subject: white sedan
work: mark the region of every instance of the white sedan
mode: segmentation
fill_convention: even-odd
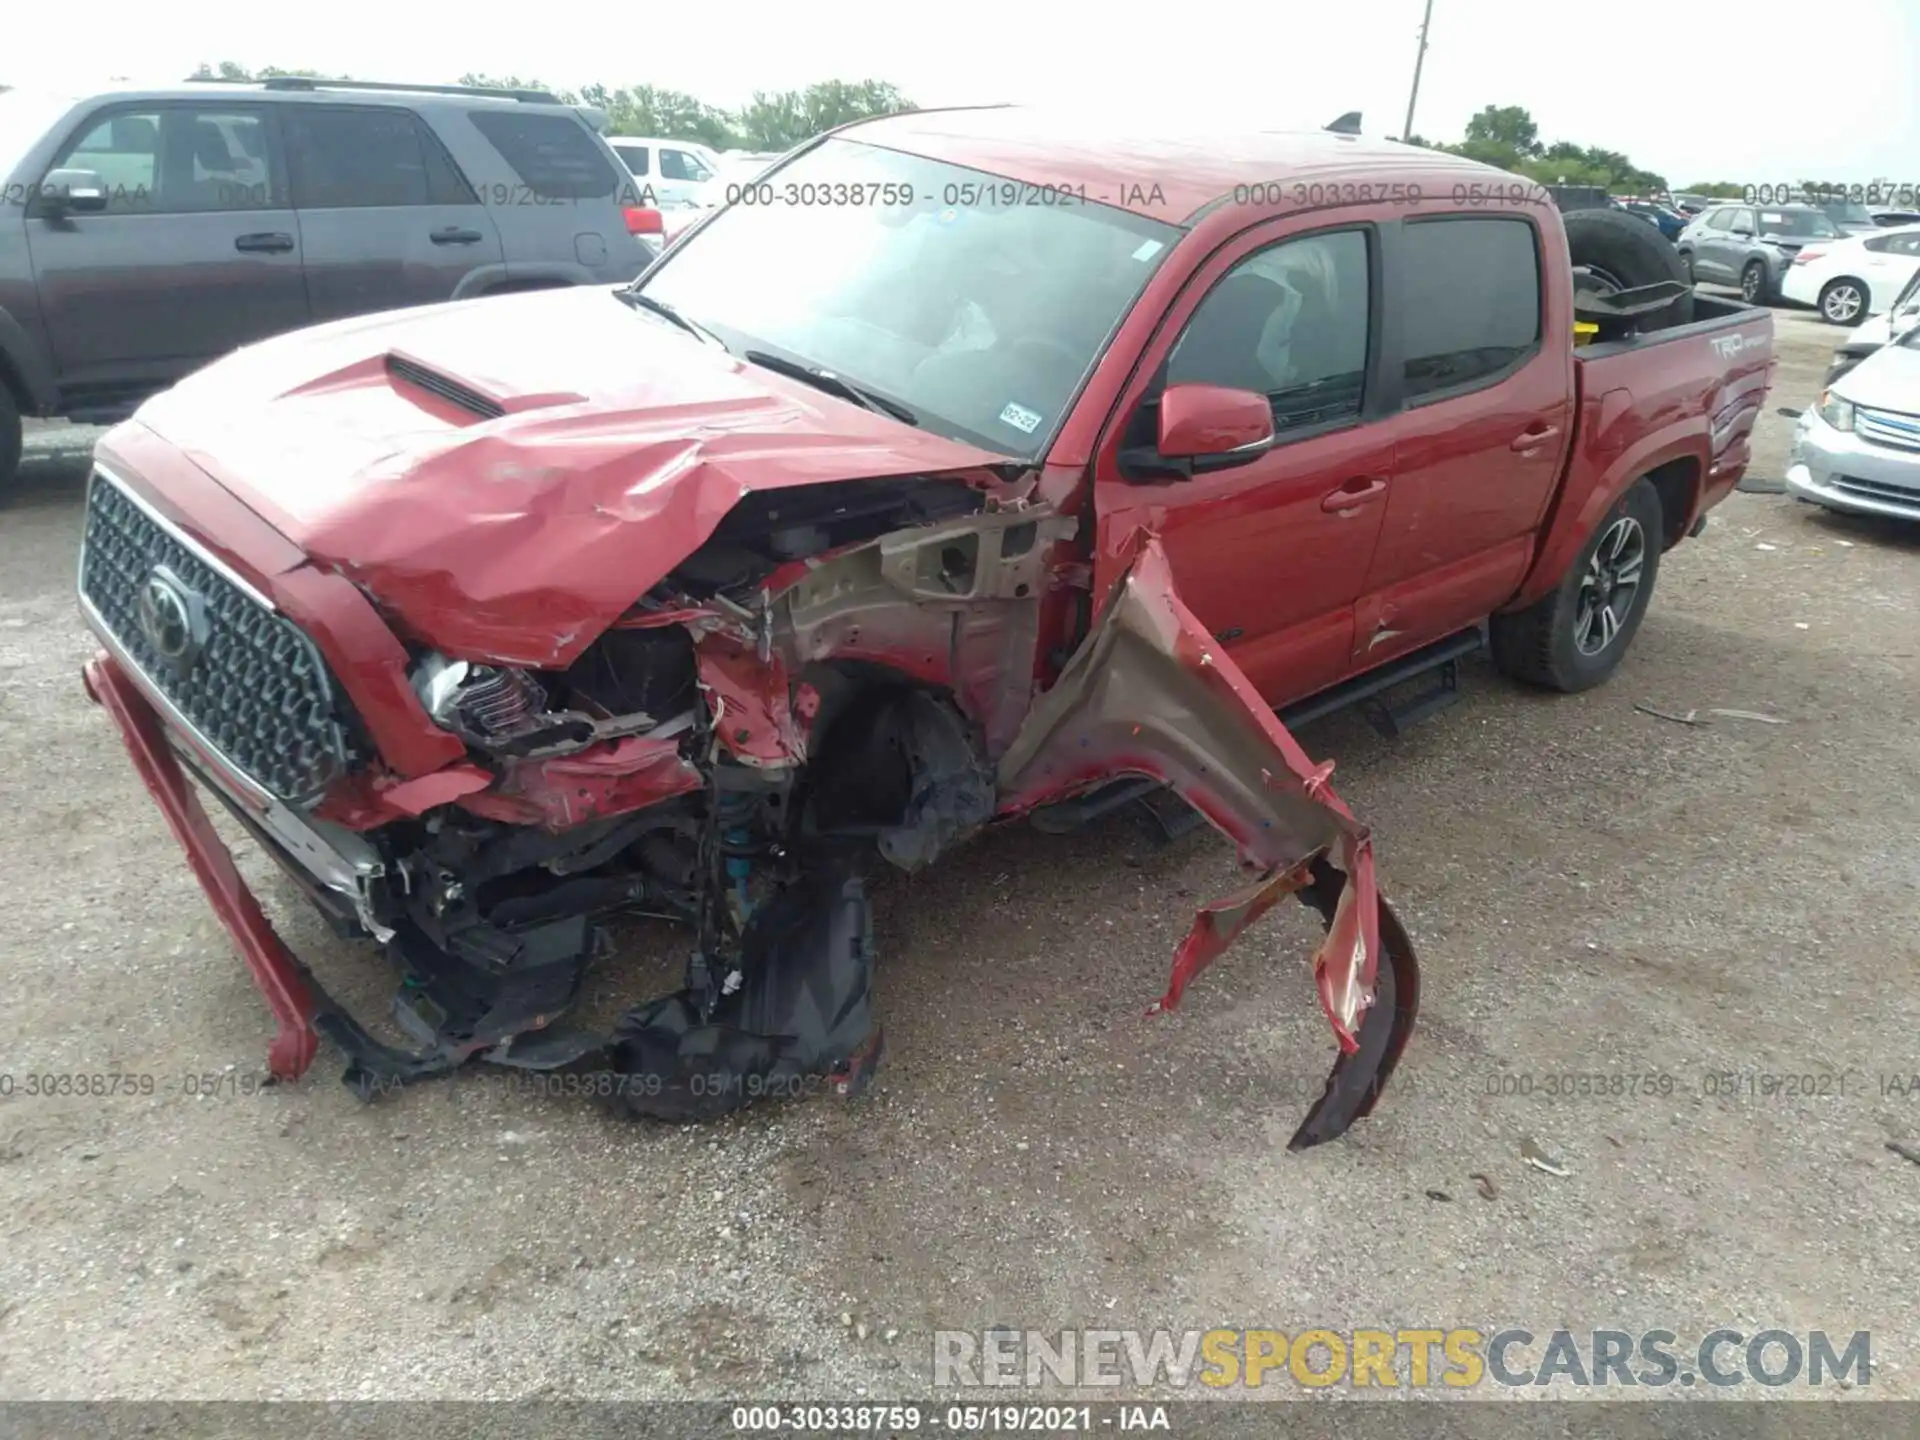
[[[1907,225],[1840,239],[1821,240],[1805,245],[1794,258],[1781,283],[1780,292],[1785,299],[1817,307],[1826,321],[1850,327],[1889,308],[1908,280],[1920,269],[1920,225]]]

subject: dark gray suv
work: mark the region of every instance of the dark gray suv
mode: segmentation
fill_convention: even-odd
[[[1780,281],[1801,247],[1815,240],[1836,238],[1841,233],[1830,218],[1817,208],[1801,205],[1756,205],[1730,203],[1714,206],[1688,223],[1674,241],[1690,279],[1720,285],[1737,285],[1748,304],[1766,304],[1778,298]]]
[[[9,488],[21,453],[21,415],[61,415],[78,422],[112,423],[197,366],[240,346],[298,327],[376,311],[534,288],[631,281],[655,254],[646,201],[585,112],[538,92],[287,79],[245,84],[205,83],[79,98],[0,93],[0,496]]]

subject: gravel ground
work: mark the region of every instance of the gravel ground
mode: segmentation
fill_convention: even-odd
[[[468,1073],[364,1106],[339,1085],[331,1052],[300,1085],[253,1090],[271,1031],[267,1014],[77,672],[90,647],[71,596],[87,432],[52,427],[32,436],[26,493],[0,520],[0,859],[13,898],[0,943],[1,1071],[152,1075],[152,1096],[0,1100],[0,1396],[23,1398],[894,1396],[928,1393],[930,1332],[944,1327],[1448,1326],[1873,1331],[1872,1394],[1920,1398],[1920,1169],[1886,1147],[1920,1147],[1920,1103],[1883,1092],[1882,1076],[1920,1071],[1913,1041],[1920,948],[1920,769],[1911,730],[1920,683],[1920,530],[1834,518],[1775,495],[1738,494],[1663,566],[1651,614],[1614,682],[1582,697],[1534,696],[1475,666],[1461,703],[1391,744],[1344,716],[1302,735],[1377,834],[1385,878],[1425,961],[1423,1021],[1395,1090],[1346,1140],[1297,1157],[1283,1148],[1332,1055],[1304,962],[1314,933],[1302,913],[1270,916],[1195,986],[1177,1015],[1143,1019],[1196,902],[1231,882],[1230,856],[1208,831],[1156,849],[1124,820],[1065,841],[1013,829],[877,894],[890,1059],[867,1099],[767,1107],[707,1129],[654,1128]],[[292,942],[362,1005],[382,994],[375,955],[331,940],[257,853],[242,858]],[[1836,332],[1783,313],[1778,404],[1810,403]],[[1488,1091],[1567,1071],[1671,1076],[1672,1092],[1554,1100]],[[1636,701],[1670,712],[1729,706],[1779,717],[1686,726],[1636,711]],[[1790,422],[1767,417],[1754,474],[1782,474]],[[1833,1076],[1814,1097],[1773,1093],[1769,1075]],[[1529,1137],[1565,1164],[1564,1179],[1522,1165]],[[1707,1093],[1729,1071],[1741,1093]]]

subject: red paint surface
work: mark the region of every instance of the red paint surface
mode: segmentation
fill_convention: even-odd
[[[806,745],[792,711],[785,663],[777,652],[763,662],[752,648],[723,633],[710,633],[700,638],[696,650],[701,684],[709,691],[715,733],[721,745],[743,763],[765,766],[804,764]]]
[[[624,305],[605,287],[519,296],[392,313],[296,331],[213,363],[149,403],[108,441],[125,447],[127,430],[160,435],[307,556],[315,568],[365,584],[408,636],[454,657],[562,669],[708,535],[737,500],[752,490],[897,475],[971,474],[1002,457],[867,412],[727,355]],[[381,358],[391,349],[509,406],[508,416],[479,425],[457,424],[387,375]],[[531,344],[529,327],[565,342]]]
[[[701,787],[705,782],[699,769],[680,755],[677,741],[638,736],[604,743],[573,755],[536,760],[506,761],[499,784],[492,790],[462,796],[457,803],[478,815],[508,823],[537,825],[557,832],[591,821],[631,812]]]

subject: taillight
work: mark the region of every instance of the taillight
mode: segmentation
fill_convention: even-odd
[[[660,236],[664,234],[664,220],[660,211],[654,208],[629,206],[623,208],[624,220],[630,235],[639,236],[645,235]]]
[[[1825,247],[1809,246],[1803,248],[1794,255],[1791,263],[1797,265],[1826,254]]]

